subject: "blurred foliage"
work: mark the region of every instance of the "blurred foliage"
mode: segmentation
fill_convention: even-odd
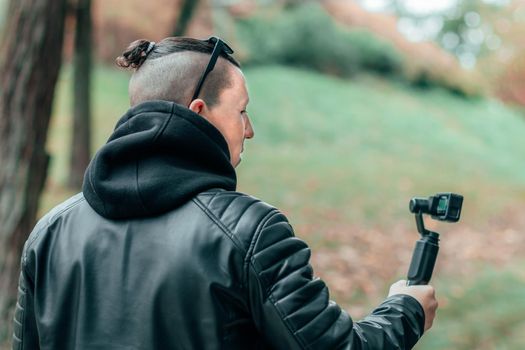
[[[309,4],[302,6],[297,6],[270,16],[260,15],[238,21],[239,39],[248,52],[244,62],[248,65],[261,64],[283,64],[306,67],[323,72],[346,77],[351,76],[359,71],[372,71],[387,75],[399,74],[403,65],[402,55],[389,43],[366,30],[346,30],[336,25],[331,17],[317,4]]]
[[[518,105],[525,106],[525,66],[524,62],[525,56],[525,42],[523,39],[525,32],[525,1],[521,0],[513,0],[509,5],[492,17],[494,27],[497,34],[501,39],[501,47],[497,50],[493,51],[491,55],[484,58],[478,69],[491,78],[494,93],[503,100],[509,103]]]
[[[483,84],[456,65],[451,65],[449,61],[441,63],[435,58],[430,59],[424,55],[415,54],[403,47],[396,46],[393,42],[363,27],[347,27],[337,24],[332,17],[317,3],[309,3],[284,10],[262,12],[257,15],[237,20],[237,39],[245,54],[241,60],[247,65],[282,64],[303,67],[342,77],[349,77],[361,72],[373,72],[397,80],[403,81],[418,88],[442,87],[456,94],[467,97],[484,95]],[[420,47],[420,52],[428,47]]]
[[[478,57],[488,54],[500,47],[501,39],[495,32],[494,25],[498,17],[503,15],[504,4],[494,2],[490,3],[476,0],[456,0],[455,4],[443,10],[421,14],[416,14],[411,12],[403,6],[404,1],[396,0],[395,12],[399,18],[401,24],[409,24],[410,28],[407,34],[411,36],[417,35],[421,39],[432,39],[444,49],[452,53],[461,61],[463,66],[473,68]]]
[[[441,87],[459,96],[467,98],[474,98],[486,95],[485,83],[478,75],[467,72],[457,66],[443,65],[434,65],[435,61],[428,61],[424,60],[420,57],[410,60],[405,67],[405,76],[408,82],[415,87],[426,89],[436,87]]]
[[[525,0],[514,0],[495,2],[467,0],[461,0],[453,10],[453,15],[445,18],[444,24],[438,39],[443,46],[460,57],[464,55],[475,55],[477,62],[475,69],[482,74],[489,83],[490,91],[505,102],[525,106],[525,65],[523,64],[525,55],[525,45],[523,39],[525,31]],[[456,45],[446,46],[447,41],[451,42]],[[447,40],[454,37],[454,40]]]
[[[414,34],[424,36],[426,24],[434,24],[435,31],[430,31],[426,34],[428,39],[432,39],[444,49],[456,56],[464,66],[479,74],[486,83],[487,92],[495,95],[507,103],[525,106],[525,65],[523,64],[525,56],[525,45],[523,39],[525,31],[525,0],[493,0],[489,1],[467,0],[457,0],[446,9],[441,11],[418,14],[412,13],[402,6],[405,1],[399,0],[391,1],[391,9],[398,17],[398,23],[410,23],[409,27]],[[445,78],[460,81],[462,86],[467,84],[469,90],[477,86],[468,83],[470,79],[462,77],[458,79],[455,74],[442,74]]]
[[[500,72],[495,89],[498,96],[504,101],[520,106],[525,106],[525,50],[522,50],[506,65],[504,71]]]

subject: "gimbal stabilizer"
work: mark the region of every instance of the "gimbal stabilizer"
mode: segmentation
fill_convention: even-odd
[[[428,230],[424,227],[423,214],[429,214],[433,219],[450,222],[456,222],[459,220],[463,201],[463,196],[451,193],[439,193],[428,198],[413,198],[410,200],[409,207],[410,212],[415,214],[416,225],[421,237],[416,243],[407,277],[407,285],[427,285],[432,275],[439,248],[439,234]]]

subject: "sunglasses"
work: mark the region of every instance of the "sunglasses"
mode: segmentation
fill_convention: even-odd
[[[219,56],[223,53],[227,55],[233,54],[235,52],[223,41],[217,37],[211,37],[206,41],[209,43],[214,44],[214,48],[207,66],[200,79],[198,83],[192,98],[191,101],[195,100],[199,95],[202,88],[204,82],[207,76],[214,68],[217,60]]]

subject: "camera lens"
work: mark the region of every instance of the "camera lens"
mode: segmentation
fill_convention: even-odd
[[[428,211],[428,203],[429,203],[428,199],[415,197],[417,198],[412,198],[409,203],[409,208],[410,212],[414,213],[418,212],[427,213]]]

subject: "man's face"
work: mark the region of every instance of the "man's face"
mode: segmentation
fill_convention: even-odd
[[[223,90],[219,96],[219,102],[209,109],[203,114],[222,134],[226,140],[229,148],[231,164],[235,167],[240,163],[245,139],[250,139],[254,136],[254,132],[246,110],[249,100],[245,79],[241,71],[237,68],[231,67],[231,86]]]

